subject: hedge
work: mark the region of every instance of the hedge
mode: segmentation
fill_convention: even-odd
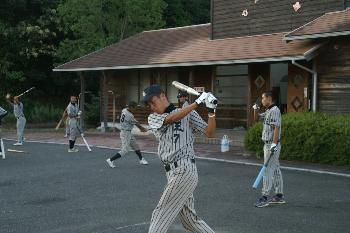
[[[282,116],[282,129],[281,144],[282,146],[280,158],[286,160],[292,160],[305,161],[337,165],[350,165],[350,115],[331,115],[323,113],[289,113]],[[255,123],[248,131],[245,137],[245,146],[247,150],[255,152],[258,157],[263,156],[263,144],[261,140],[262,127],[262,123]]]

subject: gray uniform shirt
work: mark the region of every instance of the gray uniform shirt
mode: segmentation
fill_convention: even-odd
[[[6,110],[1,107],[0,108],[0,116],[2,116],[6,114],[8,112]]]
[[[183,158],[189,158],[191,159],[195,157],[193,145],[194,141],[194,134],[196,131],[204,133],[207,127],[207,123],[203,121],[203,120],[196,111],[193,111],[181,120],[167,125],[163,125],[164,120],[170,113],[165,113],[161,114],[153,113],[148,117],[148,122],[151,129],[154,134],[159,141],[158,154],[161,160],[165,164],[172,163],[179,160]],[[176,109],[172,111],[172,112],[181,110],[180,109]]]
[[[68,107],[67,105],[67,110],[68,116],[72,115],[72,117],[77,117],[78,115],[79,109],[77,104],[73,105],[72,103],[69,103]]]
[[[281,130],[281,114],[279,108],[276,106],[272,106],[274,107],[269,108],[265,113],[263,125],[262,139],[263,141],[268,143],[272,143],[274,134],[274,127],[272,126],[278,126],[280,129],[279,133],[278,140],[280,140]]]
[[[121,130],[131,131],[135,124],[138,123],[135,119],[133,114],[126,108],[125,107],[122,111],[120,118]]]
[[[14,111],[14,115],[16,118],[20,117],[24,117],[23,109],[23,105],[22,102],[17,103],[19,104],[12,104]]]

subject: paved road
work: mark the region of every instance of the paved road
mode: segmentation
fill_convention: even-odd
[[[21,148],[14,148],[7,142],[8,148],[23,150],[29,152],[25,154],[8,152],[8,158],[0,161],[0,233],[7,233],[110,233],[136,233],[147,232],[152,211],[160,197],[165,181],[163,169],[157,157],[147,153],[146,158],[151,164],[147,166],[139,165],[136,155],[130,154],[119,161],[116,169],[111,169],[106,166],[105,159],[115,151],[104,149],[95,149],[89,154],[83,146],[80,153],[67,153],[64,145],[28,143]],[[299,232],[318,233],[341,233],[350,232],[350,178],[291,171],[283,171],[286,195],[288,204],[259,209],[252,207],[259,193],[249,188],[258,171],[258,167],[217,162],[197,160],[200,176],[200,182],[195,194],[197,212],[219,233],[270,233],[274,232],[283,233]],[[177,220],[170,229],[170,233],[185,232]]]

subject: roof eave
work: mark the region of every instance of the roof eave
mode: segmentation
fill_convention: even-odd
[[[265,58],[243,59],[231,60],[209,61],[198,61],[178,63],[146,64],[126,66],[101,67],[83,68],[75,68],[60,69],[58,68],[52,70],[58,72],[69,72],[90,71],[111,70],[134,69],[156,68],[167,67],[191,66],[212,65],[218,65],[241,64],[248,63],[271,62],[278,62],[294,60],[306,60],[308,57],[304,55],[294,56],[272,57]]]
[[[342,32],[337,32],[319,33],[306,35],[294,36],[286,36],[282,39],[285,41],[301,40],[310,39],[325,38],[330,37],[343,36],[350,35],[350,31],[340,31]]]

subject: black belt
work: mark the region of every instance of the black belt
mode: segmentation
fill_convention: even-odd
[[[266,144],[272,144],[274,142],[272,141],[263,141],[265,145]],[[281,141],[279,139],[276,144],[277,144]]]
[[[174,165],[172,166],[174,167],[172,168],[177,168],[179,165],[177,161],[176,161],[171,164],[169,164],[164,165],[164,167],[167,173],[168,172],[172,169],[171,167],[172,167],[171,165]],[[195,159],[190,159],[191,164],[192,163],[195,163]]]

